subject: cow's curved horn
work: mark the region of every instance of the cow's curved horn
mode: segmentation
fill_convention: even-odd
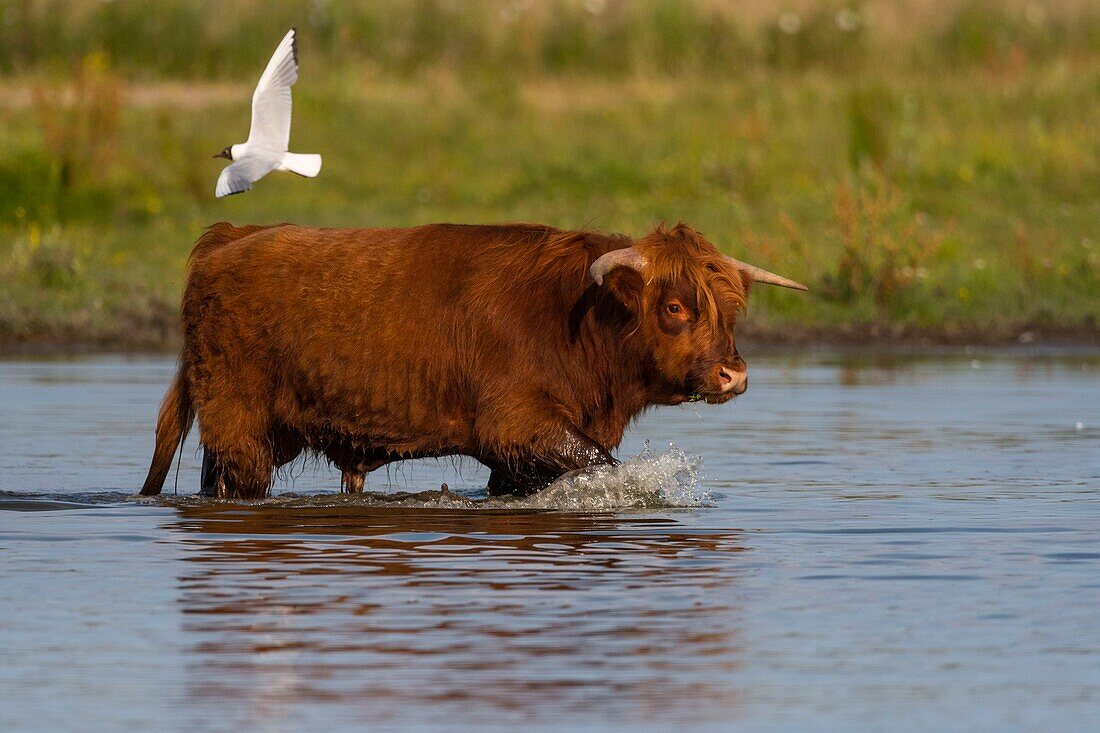
[[[742,272],[748,274],[754,282],[769,284],[804,291],[808,291],[808,287],[800,283],[765,270],[748,264],[729,256],[723,257],[731,264],[738,268]]]
[[[597,284],[602,286],[604,277],[613,268],[621,266],[631,267],[639,272],[643,272],[647,264],[645,259],[634,246],[611,251],[597,258],[590,267],[589,272]]]

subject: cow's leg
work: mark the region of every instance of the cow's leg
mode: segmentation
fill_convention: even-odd
[[[361,493],[365,485],[365,475],[370,472],[396,459],[390,457],[379,451],[369,451],[357,454],[334,447],[330,447],[325,454],[333,464],[341,470],[341,493]]]
[[[211,498],[219,496],[219,486],[223,491],[225,487],[223,472],[217,463],[215,455],[210,449],[203,446],[203,459],[200,482],[200,495]]]
[[[619,462],[605,449],[577,428],[569,426],[542,448],[538,455],[527,459],[506,461],[492,460],[488,462],[492,470],[487,488],[490,495],[496,496],[510,494],[519,496],[528,495],[544,488],[568,472],[600,465],[615,465]]]
[[[274,468],[270,443],[264,439],[260,441],[249,441],[241,450],[227,453],[223,451],[219,453],[219,458],[224,456],[226,465],[226,476],[227,492],[230,497],[248,500],[261,499],[266,497],[270,488]]]
[[[203,461],[201,474],[199,495],[210,498],[228,499],[236,497],[237,493],[233,480],[226,468],[219,461],[216,453],[210,449],[204,446],[203,451]]]
[[[356,469],[350,470],[342,470],[341,481],[341,489],[342,493],[361,493],[365,485],[365,473]]]
[[[548,459],[553,467],[562,469],[561,474],[569,471],[601,465],[616,465],[620,463],[608,451],[580,430],[570,426],[559,441],[553,448]]]
[[[199,423],[200,441],[207,451],[202,489],[204,493],[211,492],[220,497],[242,499],[261,499],[267,495],[275,466],[276,434],[282,426],[271,415],[272,394],[263,372],[254,365],[243,365],[229,356],[237,346],[230,343],[218,349],[208,343],[199,350],[210,348],[214,353],[199,357],[206,360],[201,371],[205,376],[194,381],[195,405]],[[228,374],[234,375],[231,382],[221,377]]]
[[[487,487],[487,491],[490,496],[527,496],[534,493],[551,484],[560,474],[552,471],[542,470],[534,463],[525,463],[518,465],[513,461],[512,465],[494,467],[491,471]]]
[[[272,442],[266,433],[262,438],[246,439],[236,436],[237,440],[231,444],[212,447],[204,442],[204,456],[200,490],[201,495],[221,498],[260,499],[267,496],[274,468]]]

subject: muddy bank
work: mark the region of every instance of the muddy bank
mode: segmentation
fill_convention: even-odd
[[[806,348],[904,351],[927,348],[951,351],[974,347],[994,347],[1100,349],[1100,327],[1063,328],[1033,327],[935,330],[911,329],[875,324],[843,325],[833,328],[795,326],[783,329],[755,328],[747,324],[738,331],[739,344],[745,349],[753,348],[780,352]],[[175,353],[181,347],[176,312],[165,311],[127,319],[111,329],[91,337],[82,329],[60,327],[35,335],[0,333],[0,356],[18,356],[41,357],[112,353],[138,354]]]

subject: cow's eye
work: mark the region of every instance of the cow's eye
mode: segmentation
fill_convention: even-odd
[[[682,312],[682,308],[679,304],[675,303],[669,303],[666,307],[667,311],[671,314],[679,314]]]

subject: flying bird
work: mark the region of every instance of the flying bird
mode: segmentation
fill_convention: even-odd
[[[291,117],[291,87],[298,79],[298,64],[296,29],[291,29],[283,38],[268,63],[255,89],[252,100],[252,117],[248,140],[243,143],[228,146],[214,156],[234,161],[221,172],[214,192],[218,198],[251,190],[253,183],[273,170],[288,171],[305,177],[315,177],[321,169],[322,160],[319,154],[300,154],[288,152]]]

